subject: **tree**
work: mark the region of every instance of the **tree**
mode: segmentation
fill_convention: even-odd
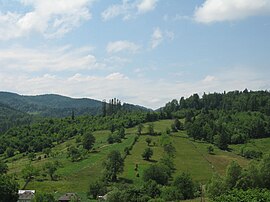
[[[144,140],[146,141],[148,146],[151,144],[152,140],[152,139],[148,137]]]
[[[8,168],[7,164],[0,160],[0,175],[5,174],[7,173],[8,169]]]
[[[12,178],[6,175],[0,175],[0,202],[17,202],[18,198],[18,190],[19,186],[17,182]]]
[[[262,178],[262,186],[265,188],[270,189],[270,155],[266,155],[261,162],[259,166],[260,174]]]
[[[73,145],[69,147],[68,146],[67,152],[67,156],[69,159],[70,157],[72,162],[79,161],[83,159],[87,153],[87,151],[81,147],[79,148],[78,148]]]
[[[49,156],[51,152],[51,148],[45,148],[41,151],[46,155]]]
[[[59,166],[60,165],[56,162],[46,162],[43,167],[43,171],[49,175],[51,179],[51,180],[55,180],[55,175],[54,175],[57,170]]]
[[[21,172],[22,172],[22,176],[26,183],[27,182],[28,182],[35,178],[35,177],[39,175],[39,170],[30,164],[27,165],[23,168]]]
[[[235,161],[232,161],[228,166],[227,168],[225,181],[227,186],[228,186],[229,190],[230,189],[234,188],[237,182],[240,178],[241,177],[242,169],[240,165]]]
[[[31,201],[36,202],[56,202],[57,200],[56,201],[53,195],[54,194],[46,193],[36,193],[34,199]]]
[[[35,157],[36,159],[36,154],[34,152],[30,152],[28,155],[28,159],[31,161],[34,161]]]
[[[148,148],[145,149],[142,155],[143,159],[147,160],[148,161],[149,161],[153,154],[153,150],[152,149],[148,147]]]
[[[118,130],[118,131],[117,135],[121,138],[123,138],[121,139],[125,138],[125,131],[124,127],[120,127]]]
[[[6,155],[7,157],[11,157],[14,156],[15,150],[13,148],[9,147],[6,149]]]
[[[107,137],[107,141],[109,144],[113,144],[114,143],[114,139],[112,134],[109,134],[108,139]]]
[[[82,145],[83,143],[83,148],[89,151],[91,149],[92,149],[95,142],[95,138],[93,134],[89,132],[87,134],[86,132],[83,136]]]
[[[214,147],[211,145],[207,147],[208,154],[213,154],[214,152]]]
[[[174,186],[176,187],[177,191],[181,193],[185,200],[194,198],[194,195],[195,187],[194,183],[191,178],[189,173],[187,173],[183,172],[181,175],[175,178],[173,185]]]
[[[164,167],[159,165],[150,165],[149,167],[144,170],[143,175],[143,180],[146,182],[150,180],[152,180],[159,184],[164,185],[168,183],[169,176],[168,175]]]
[[[119,151],[114,150],[109,153],[105,162],[104,161],[105,172],[105,176],[109,182],[110,181],[115,182],[117,179],[117,174],[119,174],[123,172],[124,165],[124,161]]]
[[[178,118],[177,117],[174,121],[175,128],[178,130],[183,130],[184,128],[183,124],[180,122]]]
[[[215,172],[211,179],[210,181],[211,182],[207,184],[207,189],[206,189],[208,196],[212,199],[225,193],[226,193],[227,189],[228,189],[225,183],[223,178],[222,178],[216,173]]]
[[[148,125],[148,134],[153,136],[154,134],[155,136],[154,126],[154,125],[155,124],[151,123],[149,124]]]
[[[163,147],[164,151],[168,156],[173,157],[175,156],[176,150],[174,146],[173,147],[172,143],[168,143],[170,144],[165,144]]]
[[[168,168],[169,169],[166,169],[168,176],[171,177],[173,172],[175,171],[175,165],[173,161],[173,158],[167,155],[163,156],[160,160],[160,164]]]
[[[99,180],[97,181],[96,181],[90,184],[89,189],[88,196],[92,196],[95,199],[97,199],[97,196],[101,195],[105,195],[107,191],[107,189],[106,185],[103,181]]]
[[[140,135],[142,134],[142,131],[144,127],[142,123],[141,122],[138,126],[137,130],[137,134]]]
[[[130,154],[130,148],[129,147],[125,147],[124,150],[125,154],[128,155]]]
[[[160,195],[161,191],[159,188],[158,183],[157,185],[156,181],[150,180],[146,182],[145,182],[142,189],[143,189],[143,192],[152,198],[155,198]]]

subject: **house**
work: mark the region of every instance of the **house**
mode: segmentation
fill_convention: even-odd
[[[18,202],[32,202],[30,201],[34,198],[35,192],[35,190],[20,190],[18,191],[19,199],[18,197]]]
[[[74,193],[66,193],[65,195],[61,196],[58,200],[58,202],[67,202],[74,201],[79,202],[80,200],[80,198]]]

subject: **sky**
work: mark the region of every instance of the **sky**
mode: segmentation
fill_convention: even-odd
[[[109,0],[0,0],[0,91],[7,91],[27,95],[34,95],[55,93],[76,98],[86,97],[99,100],[108,99],[116,97],[125,102],[141,105],[154,109],[158,108],[173,99],[179,99],[183,96],[187,97],[195,93],[221,92],[235,90],[270,90],[270,0]]]

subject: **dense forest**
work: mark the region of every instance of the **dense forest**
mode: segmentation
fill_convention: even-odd
[[[185,127],[189,136],[195,139],[207,141],[216,145],[222,149],[227,149],[229,144],[239,144],[244,143],[253,138],[257,138],[270,137],[270,93],[267,91],[251,91],[246,90],[242,91],[238,91],[208,94],[205,94],[200,98],[197,93],[186,99],[182,97],[179,101],[173,99],[171,102],[167,103],[165,107],[161,109],[161,113],[168,118],[176,117],[185,118]]]

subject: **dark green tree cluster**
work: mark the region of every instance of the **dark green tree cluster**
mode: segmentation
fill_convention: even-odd
[[[118,143],[119,143],[123,140],[121,139],[124,139],[126,134],[125,133],[125,129],[122,125],[122,127],[118,128],[116,132],[117,133],[112,133],[108,136],[107,141],[109,144]]]
[[[219,174],[214,174],[211,180],[207,186],[207,193],[210,198],[214,199],[223,195],[226,195],[235,189],[242,190],[246,191],[252,189],[270,189],[270,155],[266,155],[260,162],[251,162],[247,168],[243,169],[237,162],[233,161],[227,168],[226,175],[224,178],[218,175]]]
[[[0,202],[4,202],[8,201],[13,202],[17,202],[18,196],[18,191],[19,185],[13,177],[7,175],[8,168],[7,164],[0,160],[0,198]]]
[[[246,89],[243,91],[233,91],[226,93],[227,92],[221,93],[215,93],[205,94],[200,98],[198,94],[195,94],[185,99],[183,96],[179,101],[175,99],[165,105],[163,112],[172,116],[178,113],[174,113],[183,109],[190,109],[199,110],[203,109],[212,110],[234,110],[239,112],[250,111],[258,111],[265,114],[269,116],[270,114],[270,92],[266,91],[249,91]]]
[[[240,112],[217,110],[202,110],[197,114],[193,114],[193,118],[186,117],[186,122],[185,126],[187,130],[188,135],[194,139],[203,140],[216,145],[221,149],[227,149],[228,144],[240,144],[244,143],[253,138],[257,138],[268,137],[270,134],[270,117],[267,116],[259,112]]]
[[[123,138],[125,134],[122,129],[132,127],[139,124],[147,121],[148,113],[140,112],[120,112],[109,116],[104,117],[100,116],[83,116],[77,117],[73,119],[70,117],[61,119],[57,118],[42,119],[32,124],[25,126],[21,126],[10,129],[3,134],[0,134],[0,154],[6,153],[6,156],[9,157],[13,156],[17,152],[21,153],[28,152],[40,152],[46,148],[50,148],[54,146],[54,143],[61,143],[73,137],[78,135],[82,135],[82,140],[86,142],[86,138],[85,134],[89,133],[89,131],[102,130],[110,129],[113,124],[115,129],[119,129],[119,135]]]

